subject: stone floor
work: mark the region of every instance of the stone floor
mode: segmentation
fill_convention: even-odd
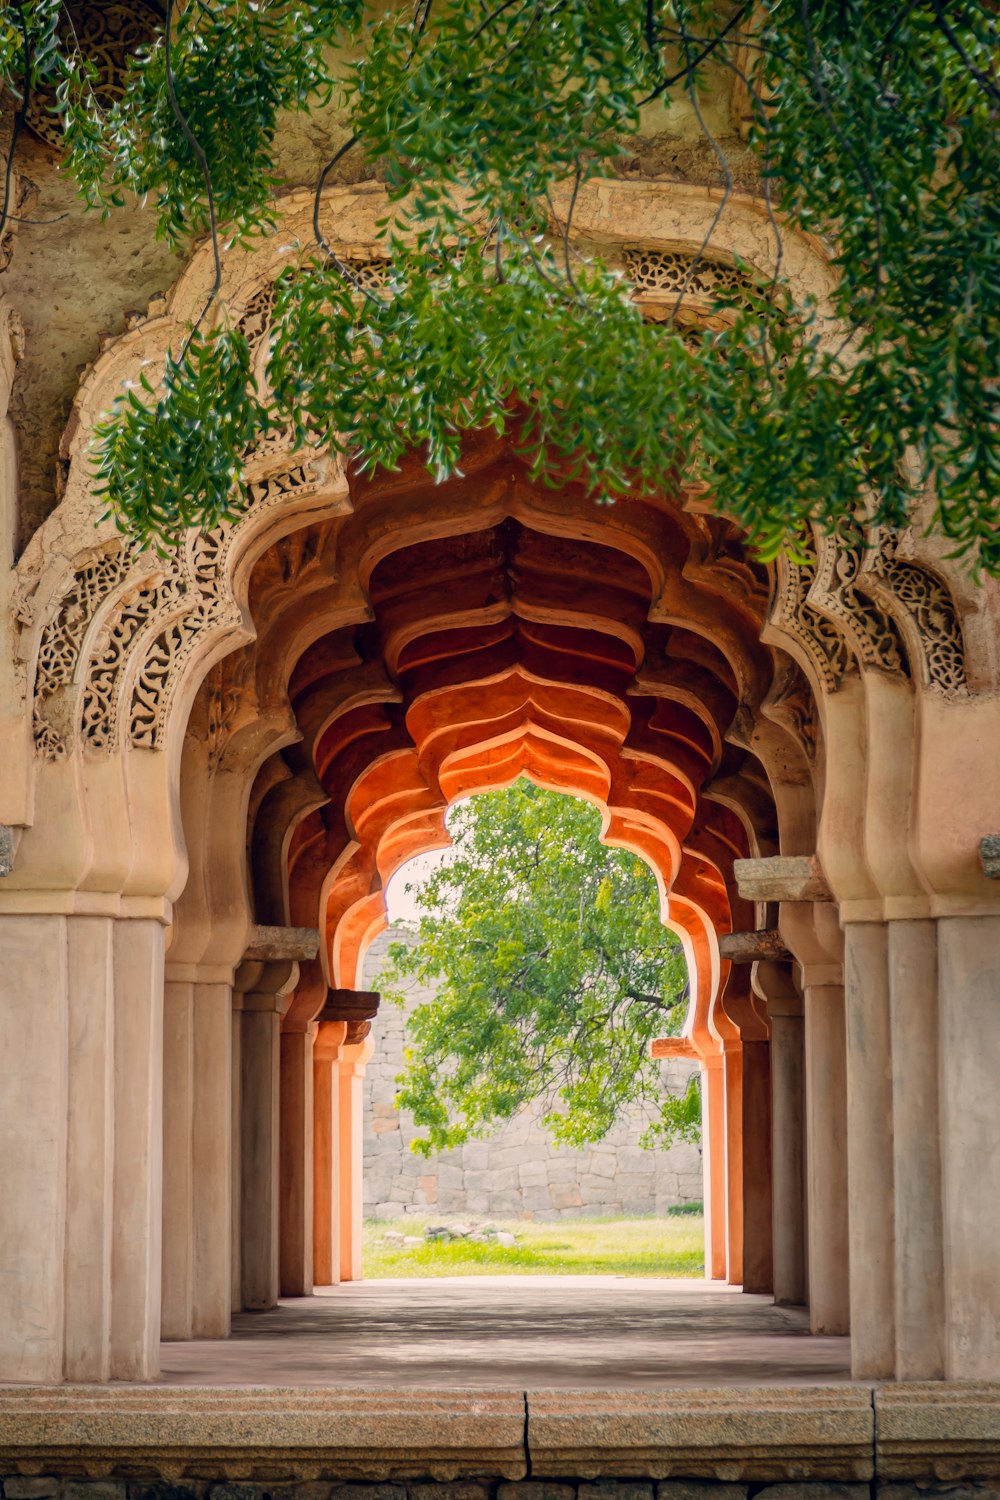
[[[849,1380],[849,1339],[809,1336],[804,1310],[774,1307],[769,1298],[745,1295],[720,1283],[599,1276],[495,1276],[402,1280],[370,1280],[322,1290],[315,1298],[286,1300],[274,1311],[236,1315],[230,1341],[168,1343],[163,1346],[163,1381],[174,1385],[332,1385],[358,1387],[562,1388],[645,1388],[674,1385],[805,1384]]]

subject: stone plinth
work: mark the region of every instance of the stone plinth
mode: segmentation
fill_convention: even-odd
[[[528,1438],[532,1475],[601,1478],[680,1476],[724,1480],[842,1479],[864,1481],[873,1478],[874,1421],[870,1389],[847,1387],[664,1389],[644,1392],[558,1391],[528,1392]]]

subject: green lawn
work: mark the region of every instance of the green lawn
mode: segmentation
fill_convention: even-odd
[[[421,1236],[428,1225],[448,1220],[410,1217],[388,1221],[365,1221],[363,1275],[373,1278],[394,1278],[505,1274],[599,1274],[644,1277],[697,1277],[703,1273],[703,1218],[695,1213],[672,1217],[568,1219],[553,1223],[493,1220],[495,1227],[518,1234],[519,1243],[512,1247],[463,1241],[425,1243],[409,1248],[385,1241],[386,1230]]]

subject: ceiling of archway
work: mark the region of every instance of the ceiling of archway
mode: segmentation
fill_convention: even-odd
[[[553,490],[536,485],[510,447],[486,435],[470,446],[460,479],[436,487],[416,460],[396,474],[352,479],[353,511],[276,543],[256,566],[249,597],[259,637],[252,649],[257,699],[265,705],[288,697],[299,738],[262,767],[250,808],[257,919],[322,927],[333,983],[351,986],[366,942],[383,922],[382,890],[393,870],[415,852],[445,842],[444,811],[455,798],[527,773],[544,783],[588,796],[606,808],[607,838],[641,852],[679,899],[687,893],[723,931],[734,923],[732,860],[773,838],[774,811],[761,765],[733,731],[734,722],[756,710],[772,682],[773,660],[758,638],[768,599],[768,575],[745,557],[730,525],[661,499],[637,498],[599,507],[572,482]]]

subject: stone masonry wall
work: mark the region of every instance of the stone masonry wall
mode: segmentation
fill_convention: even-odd
[[[701,1147],[680,1142],[667,1150],[645,1150],[638,1144],[649,1117],[638,1109],[596,1146],[580,1151],[555,1146],[539,1123],[537,1106],[528,1108],[488,1138],[425,1159],[408,1149],[417,1131],[409,1115],[394,1108],[395,1076],[402,1070],[405,1012],[386,1003],[373,1024],[375,1051],[366,1073],[364,1155],[365,1217],[387,1220],[409,1214],[547,1220],[587,1216],[661,1214],[674,1205],[702,1200]],[[368,952],[364,984],[373,988],[390,942],[406,936],[405,928],[384,932]],[[683,1093],[693,1064],[679,1060],[664,1065],[665,1087]],[[430,999],[431,991],[413,986],[408,1008]]]

